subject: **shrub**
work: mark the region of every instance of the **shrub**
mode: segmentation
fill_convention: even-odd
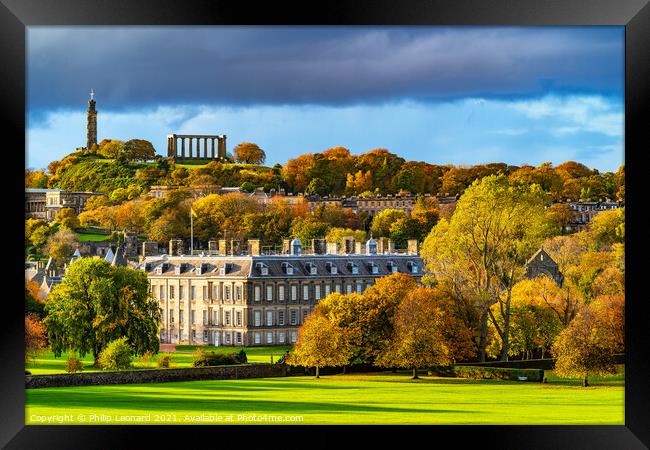
[[[173,361],[171,355],[161,355],[158,360],[157,363],[157,367],[160,368],[168,368],[172,366]]]
[[[193,357],[193,367],[205,367],[223,365],[243,364],[247,362],[247,358],[246,354],[242,349],[239,353],[226,354],[218,353],[211,351],[207,352],[200,348],[195,351]]]
[[[437,376],[479,379],[490,379],[518,381],[520,377],[526,377],[528,381],[542,381],[544,376],[544,370],[538,369],[526,369],[504,368],[469,366],[438,366],[432,368],[431,372]]]
[[[65,368],[68,373],[72,373],[81,372],[83,369],[83,364],[81,360],[76,356],[76,353],[69,353],[65,364]]]
[[[147,351],[140,357],[138,361],[141,365],[148,366],[150,362],[153,355],[152,352],[148,351]]]
[[[128,343],[127,337],[122,337],[110,342],[104,350],[100,353],[99,360],[100,365],[103,369],[112,370],[123,370],[131,367],[131,355],[133,351],[131,346]]]

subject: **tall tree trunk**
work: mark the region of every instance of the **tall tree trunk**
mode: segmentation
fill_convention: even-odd
[[[482,314],[481,321],[481,330],[479,344],[478,352],[479,356],[479,362],[485,362],[486,358],[487,333],[488,329],[488,312],[487,310]]]
[[[589,385],[588,380],[588,376],[589,375],[585,374],[583,380],[583,387],[588,387]]]
[[[511,295],[515,272],[514,265],[508,280],[508,286],[505,311],[503,334],[502,339],[502,346],[500,358],[501,361],[508,361],[509,341],[510,316],[511,302]]]
[[[320,378],[319,375],[319,366],[316,366],[316,378]]]
[[[412,379],[419,379],[418,375],[417,374],[417,370],[415,367],[413,370],[413,375]]]
[[[99,353],[100,353],[97,348],[94,348],[93,351],[94,363],[94,367],[96,368],[100,367],[99,358]]]

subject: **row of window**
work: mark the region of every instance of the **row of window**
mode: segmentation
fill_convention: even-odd
[[[312,285],[302,284],[302,300],[319,300],[330,295],[331,291],[339,293],[343,292],[341,283],[325,283],[324,285],[318,284]],[[278,284],[275,290],[275,286],[268,284],[264,292],[259,284],[253,287],[253,298],[256,303],[262,300],[262,293],[265,292],[265,301],[273,301],[277,293],[277,300],[281,302],[285,301],[287,296],[286,287],[284,284]],[[215,283],[210,283],[211,286],[189,286],[190,300],[197,300],[198,287],[202,289],[202,300],[219,299],[219,286]],[[221,299],[226,300],[242,300],[243,292],[243,287],[239,285],[234,286],[234,297],[232,294],[233,289],[231,285],[224,285]],[[169,300],[185,300],[186,296],[186,286],[178,286],[178,293],[175,285],[170,285],[168,290],[169,296]],[[360,294],[366,288],[372,285],[371,281],[365,282],[365,288],[363,282],[359,281],[353,283],[345,283],[345,294],[351,294],[354,290]],[[152,292],[154,297],[161,301],[166,299],[167,290],[165,284],[164,285],[152,286]],[[293,284],[289,286],[289,300],[295,302],[299,300],[298,296],[299,292],[298,285]]]
[[[234,296],[233,293],[233,286],[224,283],[221,298],[225,300],[242,300],[243,296],[243,287],[239,285],[234,286]],[[219,299],[219,285],[215,283],[208,283],[208,286],[202,286],[202,299]],[[157,290],[152,286],[153,295],[160,300],[165,300],[166,289],[166,285],[159,285]],[[183,301],[186,297],[186,287],[180,284],[178,291],[178,299]],[[190,300],[197,300],[197,286],[189,286],[189,294]],[[176,286],[170,284],[169,289],[169,299],[172,300],[176,299]]]
[[[319,284],[312,285],[306,284],[302,284],[302,300],[319,300],[331,294],[333,286],[335,292],[342,293],[342,285],[338,283],[333,284],[327,283],[322,286]],[[298,285],[292,284],[289,290],[289,297],[290,301],[294,302],[298,301]],[[256,284],[253,289],[253,300],[259,303],[262,299],[262,286]],[[275,290],[273,285],[266,285],[265,296],[265,301],[273,301]],[[277,300],[282,302],[286,300],[285,295],[285,285],[279,284],[277,287]],[[355,284],[355,291],[360,294],[364,291],[364,284],[358,280]],[[350,295],[353,290],[353,286],[350,282],[345,285],[345,292]],[[366,282],[366,288],[372,285],[372,282]]]
[[[203,330],[202,343],[216,345],[230,345],[234,342],[238,345],[242,345],[243,341],[242,336],[242,332],[223,332],[223,336],[220,332],[212,332],[212,336],[208,330]],[[283,344],[287,343],[287,336],[292,344],[297,341],[297,331],[288,332],[281,331],[277,333],[277,339],[274,339],[274,332],[269,332],[263,333],[257,332],[253,333],[253,344],[262,344],[263,335],[265,344]],[[184,331],[181,329],[177,331],[173,330],[170,334],[169,339],[171,343],[175,343],[177,339],[183,342],[186,338]],[[161,330],[160,338],[161,342],[167,342],[167,338],[165,330]],[[196,330],[191,330],[191,341],[197,342]]]
[[[284,309],[277,311],[277,319],[275,316],[275,311],[270,310],[266,312],[264,326],[270,326],[277,325],[282,326],[286,325],[286,318]],[[208,317],[208,310],[202,310],[202,321],[203,325],[211,325],[215,326],[219,325],[219,311],[215,310],[212,311],[212,318]],[[293,309],[289,311],[289,325],[298,325],[299,315],[298,310]],[[232,326],[233,324],[231,311],[224,311],[223,326]],[[253,318],[254,326],[262,326],[262,311],[254,311]],[[234,325],[240,327],[243,325],[243,316],[242,311],[236,311],[235,316]],[[174,310],[170,309],[168,314],[169,324],[175,323]],[[196,317],[195,310],[190,310],[190,322],[192,325],[196,324]],[[180,324],[184,324],[184,310],[180,310],[178,319]],[[303,323],[308,314],[308,310],[303,310]],[[161,308],[161,314],[162,322],[165,323],[164,310]]]

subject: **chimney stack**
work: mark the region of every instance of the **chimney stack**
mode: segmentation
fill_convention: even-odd
[[[224,239],[220,239],[218,242],[218,246],[219,254],[222,255],[227,255],[227,241]]]
[[[289,254],[290,252],[290,246],[291,240],[289,239],[283,239],[282,248],[282,254]]]
[[[260,256],[260,240],[258,239],[249,239],[248,241],[249,247],[249,251],[251,256]]]
[[[354,253],[355,245],[354,237],[350,236],[347,236],[343,238],[343,246],[342,251],[346,254],[350,254]]]
[[[388,242],[387,249],[388,253],[395,253],[395,244],[393,240],[389,239],[388,238]]]
[[[327,250],[327,254],[338,254],[339,252],[339,243],[337,242],[327,242],[326,246]]]
[[[360,242],[355,242],[355,248],[354,252],[357,254],[362,254],[363,252],[363,244]]]
[[[415,239],[411,239],[407,241],[407,249],[409,254],[417,255],[418,253],[418,241]]]
[[[217,241],[214,239],[212,239],[208,241],[208,250],[209,254],[214,254],[218,253],[218,249],[219,250]]]
[[[150,256],[154,256],[158,255],[158,243],[155,241],[144,241],[142,245],[142,255],[145,257]]]
[[[176,255],[180,256],[180,255],[184,254],[184,248],[183,241],[180,239],[170,239],[169,244],[169,255],[171,256]]]

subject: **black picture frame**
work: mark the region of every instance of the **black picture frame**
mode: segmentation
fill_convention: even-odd
[[[646,245],[643,223],[643,151],[648,151],[647,125],[650,114],[650,7],[647,0],[414,0],[399,2],[392,0],[332,0],[325,2],[267,2],[256,4],[224,0],[0,0],[0,110],[5,140],[9,137],[14,144],[5,143],[4,163],[11,159],[10,171],[5,165],[5,205],[11,204],[11,228],[5,228],[2,238],[7,264],[4,300],[8,318],[4,322],[0,343],[2,419],[0,423],[0,444],[9,448],[132,448],[141,437],[148,447],[169,447],[174,437],[180,438],[179,446],[251,444],[309,447],[325,433],[327,444],[337,446],[362,432],[364,437],[387,438],[395,436],[401,445],[416,445],[414,433],[425,439],[424,445],[439,445],[446,441],[455,446],[471,442],[480,447],[516,448],[625,449],[647,448],[650,444],[650,407],[648,347],[649,339],[642,274]],[[626,263],[627,271],[625,426],[507,426],[335,427],[307,426],[284,428],[261,428],[252,432],[244,427],[129,426],[25,426],[25,416],[22,305],[20,288],[5,289],[23,276],[19,270],[24,249],[18,236],[24,231],[23,204],[19,193],[23,185],[25,136],[26,52],[25,27],[39,25],[178,25],[482,25],[489,26],[600,25],[625,25],[626,56],[625,97],[625,154],[627,177],[626,217],[628,221]]]

